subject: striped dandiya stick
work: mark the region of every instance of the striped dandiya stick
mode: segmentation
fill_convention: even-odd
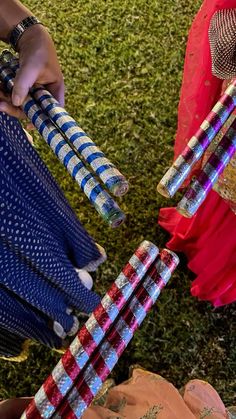
[[[171,251],[164,249],[161,253],[156,263],[150,269],[143,281],[135,292],[132,299],[127,306],[121,312],[119,318],[107,335],[95,354],[90,358],[90,362],[86,369],[82,370],[74,384],[72,390],[63,401],[54,418],[66,418],[71,419],[80,418],[95,397],[132,338],[135,332],[142,322],[160,294],[161,290],[166,284],[170,278],[179,261],[177,256]]]
[[[105,221],[114,228],[118,226],[124,221],[125,216],[118,205],[104,189],[87,169],[84,164],[75,153],[59,131],[48,117],[44,113],[40,107],[30,95],[28,95],[23,105],[23,110],[53,151],[64,166],[79,185],[85,194]],[[15,72],[0,58],[0,77],[9,92],[12,90],[14,83]]]
[[[36,87],[31,90],[31,94],[43,110],[66,137],[68,140],[100,178],[107,188],[116,196],[123,196],[128,190],[129,186],[127,181],[125,178],[110,161],[106,158],[104,154],[68,113],[47,90],[42,87]],[[4,59],[9,61],[14,67],[19,64],[17,59],[9,50],[4,53]]]
[[[221,140],[216,148],[212,153],[200,172],[196,179],[192,184],[187,190],[185,194],[179,203],[177,207],[178,212],[187,217],[192,217],[196,212],[205,199],[220,175],[228,164],[230,160],[236,152],[236,119],[229,128],[226,133]]]
[[[36,88],[32,90],[32,94],[42,108],[65,135],[73,146],[84,159],[89,164],[105,185],[115,196],[122,196],[127,193],[129,186],[127,180],[105,156],[86,133],[82,129],[77,123],[59,104],[47,90],[40,88]]]
[[[50,418],[54,413],[63,399],[71,389],[77,376],[90,360],[90,358],[110,329],[121,311],[146,273],[157,257],[159,250],[152,242],[144,241],[137,249],[116,280],[86,323],[81,329],[77,336],[50,375],[35,396],[34,400],[27,409],[23,417],[32,418]]]
[[[15,71],[19,68],[19,59],[15,56],[8,50],[6,49],[2,51],[0,57],[2,62],[5,62],[3,63],[8,64],[9,67]]]
[[[203,122],[196,134],[192,137],[183,151],[160,181],[157,187],[157,191],[165,197],[173,197],[189,174],[195,164],[201,157],[211,142],[218,133],[236,106],[236,79],[230,86],[229,86]]]

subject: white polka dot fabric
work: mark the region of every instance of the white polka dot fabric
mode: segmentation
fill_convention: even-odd
[[[27,338],[33,339],[46,345],[53,348],[60,348],[62,345],[62,341],[53,331],[49,326],[49,319],[41,312],[36,310],[25,302],[23,301],[10,291],[5,288],[4,286],[0,285],[0,299],[1,327],[7,330],[10,334],[14,334],[16,341],[16,335],[20,338],[17,343],[20,343]],[[7,354],[3,350],[4,340],[1,334],[0,353],[3,357]],[[18,350],[16,346],[14,350]],[[7,350],[10,350],[9,345]],[[2,324],[4,320],[4,326]]]
[[[73,314],[68,314],[68,306],[87,313],[96,307],[100,300],[99,296],[85,287],[80,280],[75,268],[82,268],[101,256],[93,240],[80,224],[61,191],[37,153],[28,141],[18,121],[0,112],[0,268],[0,327],[8,327],[11,331],[26,337],[31,337],[52,346],[54,335],[56,347],[59,339],[53,333],[45,340],[42,333],[43,328],[47,329],[50,320],[56,321],[61,324],[67,334],[73,326],[74,320]],[[16,318],[20,316],[16,309],[12,311],[11,325],[6,319],[6,314],[11,308],[9,301],[15,298],[19,300],[27,312],[30,325],[30,318],[38,319],[39,325],[36,321],[31,329],[26,329],[27,321],[23,320],[20,328]],[[8,291],[9,298],[5,299]]]

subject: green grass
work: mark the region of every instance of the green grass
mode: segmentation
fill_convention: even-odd
[[[50,0],[27,0],[26,4],[31,5],[32,11],[48,25],[55,40],[64,74],[67,91],[66,106],[68,110],[130,181],[130,192],[118,202],[127,215],[127,223],[115,230],[110,230],[101,220],[79,189],[41,140],[37,140],[37,148],[61,186],[80,219],[94,238],[106,248],[109,260],[99,271],[96,289],[103,294],[136,248],[143,239],[151,240],[163,248],[168,238],[167,234],[157,226],[158,208],[171,204],[156,193],[156,185],[171,161],[176,124],[177,108],[188,28],[200,2],[195,0],[88,0],[55,2]],[[135,363],[159,373],[180,387],[189,379],[196,378],[207,380],[214,385],[226,404],[235,404],[236,383],[235,370],[236,365],[235,324],[236,314],[235,305],[215,310],[207,303],[198,301],[190,296],[189,290],[192,276],[183,261],[168,287],[164,290],[158,303],[149,315],[124,354],[114,372],[114,376],[118,382],[127,377],[129,365]],[[34,393],[59,359],[58,355],[39,345],[34,345],[28,360],[20,365],[0,361],[0,397],[30,395]]]

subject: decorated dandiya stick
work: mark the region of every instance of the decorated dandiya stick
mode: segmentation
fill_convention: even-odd
[[[203,122],[194,136],[192,137],[183,151],[160,181],[157,187],[157,191],[165,197],[173,197],[189,174],[195,164],[201,157],[211,142],[220,130],[236,106],[236,80],[229,86]]]
[[[6,49],[2,51],[1,54],[0,59],[1,57],[1,61],[8,65],[9,67],[15,71],[19,68],[19,59],[15,56],[8,50]]]
[[[28,418],[50,418],[55,412],[61,402],[74,385],[74,381],[80,372],[90,360],[90,358],[99,345],[125,305],[150,267],[156,259],[159,251],[157,247],[151,242],[143,241],[137,249],[113,284],[91,316],[79,332],[77,336],[45,382],[39,390],[34,399],[27,409],[23,417]]]
[[[95,353],[90,357],[90,361],[86,368],[82,370],[74,384],[72,390],[63,401],[56,413],[55,418],[67,418],[69,419],[80,418],[90,404],[101,388],[104,382],[112,370],[132,338],[136,330],[141,324],[160,294],[162,288],[166,285],[170,278],[179,261],[177,256],[171,251],[164,249],[140,285],[134,292],[131,300],[128,305],[120,313],[119,317]]]
[[[71,144],[91,167],[108,189],[110,191],[116,196],[122,196],[127,193],[129,186],[127,181],[123,175],[118,170],[105,156],[103,152],[99,149],[91,139],[82,129],[78,124],[55,99],[47,90],[40,88],[35,88],[31,90],[33,96],[50,118],[66,136]]]
[[[179,203],[177,209],[183,216],[188,217],[192,217],[196,212],[205,199],[220,175],[228,164],[230,160],[236,152],[236,119],[229,128],[226,133],[221,140],[216,148],[212,153],[200,172],[196,179],[192,184],[187,190],[185,194]]]
[[[127,181],[123,175],[118,170],[105,156],[104,154],[68,113],[47,90],[42,87],[36,87],[31,90],[31,94],[43,110],[66,137],[68,140],[90,166],[99,177],[108,189],[116,196],[123,196],[128,190],[129,186]],[[6,60],[12,61],[14,67],[17,63],[17,58],[9,51],[4,53]]]
[[[79,185],[85,194],[105,221],[107,221],[110,226],[115,227],[119,226],[124,221],[125,216],[118,205],[104,189],[87,169],[84,164],[74,152],[60,132],[47,115],[46,116],[40,107],[30,95],[28,95],[22,107],[23,110],[42,136],[64,166]],[[9,92],[13,89],[15,74],[0,57],[0,77]]]

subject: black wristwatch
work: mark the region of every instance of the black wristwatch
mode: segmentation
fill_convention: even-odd
[[[17,44],[19,40],[25,31],[30,27],[36,24],[42,24],[36,17],[32,16],[31,16],[24,19],[15,26],[11,32],[9,36],[9,42],[15,51],[16,49],[17,51]]]

